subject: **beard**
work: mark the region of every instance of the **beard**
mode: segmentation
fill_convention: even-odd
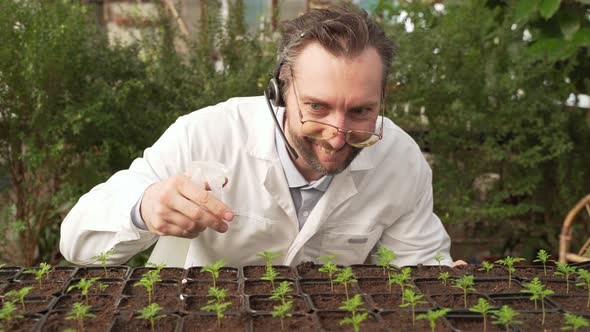
[[[316,140],[303,136],[301,136],[294,132],[289,126],[288,130],[294,146],[298,150],[299,154],[304,160],[314,171],[324,175],[332,175],[340,173],[350,165],[350,164],[362,150],[362,148],[352,147],[350,151],[342,163],[329,167],[321,163],[318,157],[312,148],[312,144],[317,144],[329,152],[335,150],[326,142],[322,140]]]

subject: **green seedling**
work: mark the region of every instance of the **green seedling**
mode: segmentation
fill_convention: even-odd
[[[508,270],[509,274],[509,286],[507,287],[511,288],[512,277],[512,273],[515,272],[514,263],[521,262],[525,260],[524,258],[507,256],[506,258],[498,260],[494,263],[497,263],[506,266]]]
[[[78,283],[74,285],[69,286],[67,290],[67,292],[69,292],[73,289],[79,289],[81,290],[81,294],[85,297],[87,304],[88,302],[88,296],[89,290],[94,283],[100,279],[100,277],[97,277],[89,279],[84,278],[80,279]]]
[[[495,266],[495,264],[487,261],[483,261],[482,263],[482,267],[477,270],[480,271],[485,271],[486,274],[490,274],[489,273]]]
[[[216,313],[217,321],[217,328],[220,329],[221,327],[221,318],[225,317],[225,310],[233,303],[229,301],[224,301],[227,297],[226,289],[217,288],[212,286],[208,291],[208,296],[215,298],[208,301],[208,305],[201,307],[201,310],[205,311],[214,312]]]
[[[489,302],[485,299],[483,298],[479,298],[477,304],[469,308],[469,311],[481,314],[483,318],[483,331],[486,332],[487,330],[487,317],[491,311],[492,307]]]
[[[439,270],[443,269],[442,268],[442,264],[441,264],[444,259],[444,257],[440,252],[436,252],[435,257],[434,255],[434,260],[438,262]]]
[[[412,272],[411,268],[407,267],[402,269],[399,273],[393,273],[389,275],[388,283],[390,294],[392,291],[392,285],[395,284],[399,285],[401,290],[401,294],[403,295],[404,291],[407,287],[414,287],[412,286],[414,285],[410,284],[411,280],[411,272]],[[402,304],[403,302],[403,296],[402,298]]]
[[[565,313],[564,316],[564,326],[560,329],[565,330],[572,330],[573,332],[577,332],[578,329],[582,327],[590,327],[590,322],[585,318],[584,317],[575,315],[571,313]]]
[[[545,302],[544,301],[546,297],[554,294],[554,291],[547,289],[543,283],[536,277],[529,283],[523,284],[524,290],[521,290],[521,292],[530,293],[531,295],[530,299],[535,301],[535,310],[537,307],[537,300],[541,301],[542,311],[542,324],[544,327],[545,317],[546,317]]]
[[[39,268],[33,268],[23,271],[23,273],[29,274],[33,274],[35,275],[35,279],[39,282],[39,286],[41,289],[42,285],[42,281],[44,277],[47,277],[52,268],[52,266],[46,262],[42,262],[41,264],[40,262]]]
[[[327,256],[322,256],[318,257],[319,262],[320,261],[325,260],[327,261],[317,270],[320,272],[324,273],[328,273],[329,279],[330,281],[331,291],[334,292],[334,275],[338,270],[338,269],[337,265],[333,263],[333,259],[337,256],[333,255],[329,255]]]
[[[14,319],[22,318],[23,316],[17,313],[18,308],[17,307],[12,301],[5,301],[0,312],[0,322],[10,322]]]
[[[420,304],[424,304],[428,302],[421,300],[425,297],[423,296],[425,295],[417,294],[412,290],[410,289],[406,289],[403,294],[403,304],[399,304],[401,308],[405,308],[409,306],[411,307],[412,317],[412,324],[415,325],[415,319],[416,321],[415,313],[415,309],[416,305]]]
[[[154,293],[154,285],[158,282],[162,281],[160,274],[160,270],[156,269],[157,270],[151,270],[145,273],[139,281],[132,286],[136,287],[139,286],[143,286],[146,290],[148,294],[148,298],[150,305],[152,302],[152,297]]]
[[[392,267],[390,264],[392,260],[396,259],[396,254],[392,251],[386,247],[381,245],[378,249],[378,250],[375,256],[377,257],[377,261],[376,265],[382,267],[383,269],[383,276],[387,275],[387,270]]]
[[[285,318],[289,318],[293,315],[288,311],[292,309],[293,301],[288,301],[280,305],[272,307],[275,309],[271,313],[273,318],[279,317],[280,318],[281,326],[281,331],[285,330],[284,329],[284,322]]]
[[[91,258],[96,260],[100,260],[105,273],[105,276],[108,277],[107,263],[107,259],[112,255],[115,253],[114,249],[112,249],[106,252],[102,252],[95,256],[91,257]]]
[[[293,291],[291,284],[287,281],[282,281],[277,288],[273,290],[270,299],[280,300],[282,304],[285,304],[287,299],[293,298],[292,297],[289,293]]]
[[[464,306],[466,309],[467,307],[467,296],[468,292],[472,292],[475,291],[474,284],[475,284],[473,275],[466,275],[462,277],[455,280],[453,287],[463,290]]]
[[[157,269],[158,275],[167,265],[166,263],[158,264],[150,262],[148,262],[147,261],[146,266],[154,267],[156,271]]]
[[[220,270],[225,266],[225,263],[223,259],[220,259],[212,264],[206,265],[199,271],[204,272],[208,272],[211,274],[213,281],[213,287],[216,287],[216,281],[219,277]]]
[[[548,254],[548,252],[543,249],[542,249],[538,251],[536,257],[538,258],[532,261],[535,262],[542,263],[543,265],[544,272],[545,278],[547,275],[546,264],[549,258],[550,258],[550,254]]]
[[[261,257],[265,260],[266,267],[267,269],[271,266],[273,265],[272,262],[273,259],[283,256],[282,254],[278,253],[274,253],[267,251],[263,251],[262,253],[256,254],[256,256]]]
[[[491,313],[496,316],[496,320],[492,322],[492,324],[504,326],[506,332],[510,332],[510,326],[520,324],[523,322],[515,319],[515,317],[520,314],[511,308],[507,305],[503,305],[500,309],[496,310],[492,310]]]
[[[280,275],[278,271],[271,265],[272,266],[267,266],[267,268],[264,274],[261,278],[261,280],[269,281],[271,284],[273,291],[275,288],[275,281]]]
[[[580,267],[577,271],[578,277],[576,281],[577,281],[576,286],[581,287],[586,287],[588,293],[587,308],[590,308],[590,272]]]
[[[84,323],[85,319],[92,318],[96,317],[96,315],[89,312],[92,306],[83,304],[83,303],[78,302],[73,304],[72,310],[69,312],[65,319],[68,320],[77,320],[79,328],[82,332],[84,329]]]
[[[431,328],[431,331],[434,332],[436,328],[436,321],[447,314],[447,313],[451,311],[451,309],[443,308],[444,309],[434,310],[428,310],[427,313],[419,314],[416,318],[417,320],[426,319],[428,320]]]
[[[555,261],[556,266],[556,270],[553,275],[559,275],[564,277],[566,282],[566,294],[569,294],[569,282],[570,276],[576,272],[576,268],[567,264],[568,263],[563,263]]]
[[[339,271],[336,276],[335,281],[344,285],[346,297],[347,301],[349,298],[349,292],[348,292],[350,283],[351,284],[357,282],[352,271],[352,267],[349,266]]]
[[[22,306],[23,312],[26,311],[24,299],[26,295],[28,295],[33,288],[33,287],[29,286],[28,287],[24,287],[19,290],[12,290],[6,293],[5,297],[11,298],[9,297],[14,297],[16,301],[20,302]]]
[[[155,321],[164,317],[166,316],[162,314],[157,314],[163,309],[159,304],[155,303],[151,303],[151,304],[139,310],[140,315],[137,317],[141,319],[149,320],[152,332],[155,332]]]
[[[449,272],[440,272],[437,278],[438,280],[442,280],[442,285],[446,287],[447,286],[447,282],[450,277],[450,276]]]
[[[352,325],[355,332],[358,332],[360,329],[360,324],[367,319],[368,313],[364,312],[362,308],[363,302],[360,294],[356,294],[355,296],[350,299],[343,301],[343,305],[339,307],[339,309],[348,311],[350,314],[350,316],[344,318],[339,324],[341,325],[348,324]]]
[[[2,264],[0,264],[0,269],[1,269],[5,266],[7,265],[4,263]]]

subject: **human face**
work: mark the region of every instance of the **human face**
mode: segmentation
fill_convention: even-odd
[[[287,114],[286,118],[287,138],[302,157],[295,161],[297,167],[305,178],[309,180],[317,179],[326,174],[335,174],[344,170],[360,152],[362,148],[347,144],[347,131],[352,130],[374,132],[381,104],[382,62],[375,48],[369,48],[354,58],[337,57],[324,50],[318,43],[309,43],[297,58],[291,71],[293,75],[286,91]],[[310,137],[302,131],[301,121],[314,121],[328,124],[341,129],[333,136],[324,140]]]

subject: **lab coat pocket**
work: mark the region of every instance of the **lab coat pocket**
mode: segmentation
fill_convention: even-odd
[[[375,244],[378,240],[381,234],[381,229],[377,228],[367,233],[355,232],[344,233],[329,231],[324,232],[321,243],[321,255],[336,255],[335,262],[338,264],[346,265],[355,264],[362,264]]]

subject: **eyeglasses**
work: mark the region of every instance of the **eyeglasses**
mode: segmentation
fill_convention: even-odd
[[[340,128],[320,121],[312,120],[303,120],[303,116],[299,102],[298,93],[296,87],[293,73],[291,71],[291,76],[297,104],[300,118],[302,135],[317,140],[326,140],[336,136],[341,132],[344,134],[345,142],[350,145],[357,148],[368,147],[373,145],[383,138],[384,108],[384,102],[382,97],[380,105],[382,115],[379,133],[359,130],[353,130],[344,128]]]

